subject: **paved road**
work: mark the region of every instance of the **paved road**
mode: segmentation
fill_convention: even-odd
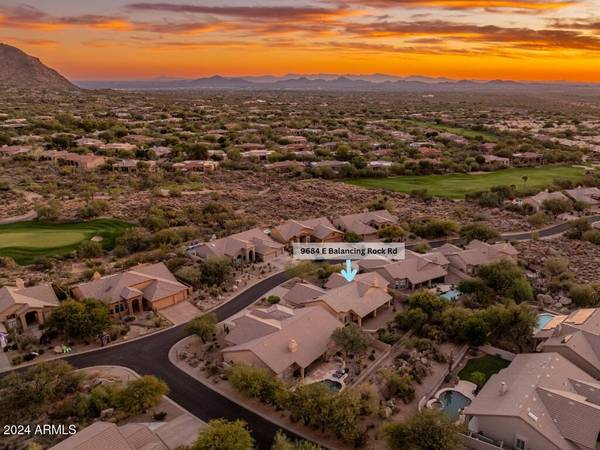
[[[248,423],[260,448],[270,448],[273,437],[279,427],[224,397],[172,365],[168,358],[168,353],[171,347],[184,337],[183,325],[157,334],[124,344],[66,358],[69,363],[78,368],[100,365],[118,365],[127,367],[143,375],[155,375],[165,380],[170,388],[170,398],[201,419],[206,421],[217,418],[242,419]],[[287,273],[282,272],[255,284],[215,311],[219,321],[223,320],[243,309],[270,290],[290,278]]]
[[[170,388],[169,397],[201,419],[206,421],[214,418],[243,419],[248,423],[260,448],[270,448],[273,436],[279,427],[224,397],[175,367],[168,359],[168,353],[171,347],[184,337],[182,325],[157,334],[124,344],[110,347],[89,353],[69,356],[66,360],[74,366],[80,368],[101,365],[118,365],[127,367],[143,375],[155,375],[165,380]],[[285,271],[264,280],[249,288],[224,305],[215,310],[217,317],[221,321],[242,310],[273,288],[290,278]],[[539,232],[540,237],[548,237],[562,233],[570,227],[566,223],[550,227]],[[532,231],[517,234],[503,235],[504,239],[519,240],[531,239]],[[459,240],[446,241],[442,240],[429,243],[434,247],[438,247],[447,242],[459,242]],[[600,215],[587,218],[591,222],[600,221]]]

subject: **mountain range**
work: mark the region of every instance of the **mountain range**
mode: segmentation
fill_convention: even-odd
[[[384,74],[356,75],[314,74],[310,75],[290,74],[283,76],[224,77],[219,75],[209,77],[190,79],[171,77],[162,77],[139,80],[83,80],[72,83],[56,71],[44,65],[39,59],[29,55],[17,48],[4,44],[0,44],[0,86],[7,87],[46,89],[79,89],[160,90],[265,90],[289,91],[300,90],[329,91],[376,91],[432,93],[439,92],[478,92],[511,91],[528,92],[532,90],[541,91],[563,91],[567,89],[574,89],[588,93],[600,93],[600,84],[589,83],[545,82],[522,82],[498,80],[485,81],[467,80],[454,80],[446,78],[434,78],[416,75],[405,77]]]
[[[39,89],[77,89],[77,87],[56,71],[46,66],[39,59],[25,53],[21,50],[12,46],[0,43],[0,86],[5,87]]]

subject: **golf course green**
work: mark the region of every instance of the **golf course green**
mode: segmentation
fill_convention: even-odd
[[[23,265],[32,263],[39,256],[53,257],[61,256],[78,249],[83,242],[95,236],[102,237],[101,246],[106,250],[112,249],[118,236],[133,225],[122,221],[110,219],[100,219],[92,221],[73,223],[46,223],[34,221],[22,222],[4,225],[0,225],[0,256],[7,256],[12,258],[19,264]]]
[[[425,189],[434,196],[455,199],[463,199],[469,193],[488,189],[494,186],[503,185],[507,186],[514,185],[542,190],[557,180],[571,180],[576,182],[583,178],[585,172],[583,168],[568,166],[545,166],[543,167],[506,169],[488,173],[466,174],[455,174],[420,176],[403,176],[384,178],[364,178],[344,180],[346,183],[369,188],[385,189],[393,191],[409,193],[414,190],[420,190]]]

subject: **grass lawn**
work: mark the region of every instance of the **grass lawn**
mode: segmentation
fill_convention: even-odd
[[[425,127],[437,130],[437,131],[450,133],[468,138],[480,138],[487,142],[495,142],[499,139],[497,136],[489,132],[483,131],[479,131],[439,124],[413,120],[409,120],[411,121],[406,121],[410,124],[416,125],[420,127]]]
[[[508,366],[511,362],[496,356],[486,355],[487,356],[469,360],[463,369],[458,373],[458,377],[463,380],[474,382],[476,381],[472,379],[472,374],[476,372],[484,373],[486,382],[492,375],[497,373],[502,369]]]
[[[546,166],[531,168],[516,168],[501,170],[495,172],[476,174],[455,174],[420,176],[402,176],[386,178],[364,178],[345,180],[345,182],[359,186],[371,188],[377,188],[408,193],[417,189],[425,189],[434,196],[455,199],[463,199],[467,193],[488,189],[493,186],[504,185],[524,186],[523,176],[528,176],[526,187],[541,190],[550,185],[557,179],[569,179],[575,181],[582,179],[584,175],[584,169],[568,166]]]
[[[113,249],[117,237],[132,225],[118,220],[106,219],[93,220],[95,221],[72,223],[62,223],[56,224],[33,221],[4,225],[0,225],[0,256],[8,256],[12,258],[19,264],[31,264],[36,257],[43,256],[61,256],[78,249],[81,243],[95,236],[100,236],[104,239],[100,242],[105,250]]]

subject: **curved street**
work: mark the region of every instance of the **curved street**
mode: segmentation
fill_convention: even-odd
[[[241,419],[247,422],[258,445],[262,449],[270,448],[274,434],[280,427],[222,396],[177,368],[169,361],[168,354],[171,347],[184,337],[184,324],[171,329],[124,344],[108,347],[87,353],[70,356],[64,359],[77,368],[81,368],[100,365],[117,365],[127,367],[142,375],[154,375],[166,381],[170,389],[170,398],[199,418],[205,421],[223,417],[230,420]],[[245,308],[273,288],[290,278],[286,272],[281,272],[257,283],[214,311],[220,322]]]
[[[184,324],[164,331],[126,343],[109,347],[86,353],[69,356],[64,359],[77,368],[104,365],[117,365],[127,367],[143,375],[154,375],[166,381],[170,389],[170,398],[199,418],[205,421],[222,417],[230,420],[239,419],[245,420],[251,429],[259,447],[264,450],[270,447],[274,434],[280,427],[258,415],[231,401],[175,367],[168,359],[168,354],[171,347],[184,337]],[[247,307],[269,291],[291,277],[285,272],[280,272],[255,284],[239,294],[231,300],[214,310],[219,321],[224,320]],[[567,222],[538,231],[539,237],[549,237],[563,233],[570,227]],[[503,234],[502,239],[519,240],[531,239],[533,232]],[[439,240],[430,242],[432,247],[439,247],[445,243],[458,241]],[[587,218],[591,222],[600,221],[600,216],[591,216]]]

